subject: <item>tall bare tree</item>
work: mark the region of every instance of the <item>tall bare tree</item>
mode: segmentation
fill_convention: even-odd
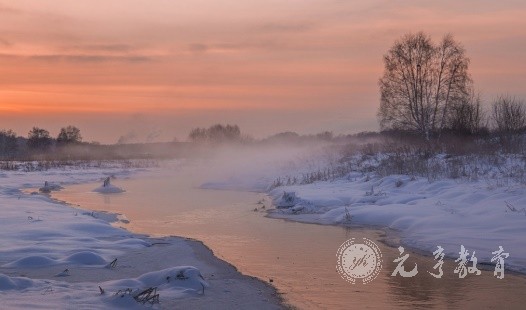
[[[384,57],[385,71],[379,82],[381,97],[381,103],[378,115],[382,129],[392,129],[415,130],[419,132],[428,139],[433,134],[440,134],[447,124],[448,117],[452,106],[458,102],[464,100],[471,93],[472,81],[468,73],[469,60],[465,55],[465,50],[450,34],[446,35],[439,44],[433,43],[430,37],[422,32],[414,34],[408,34],[397,41]]]

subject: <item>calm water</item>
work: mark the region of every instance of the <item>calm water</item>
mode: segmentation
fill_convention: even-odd
[[[432,257],[421,256],[411,252],[406,269],[418,263],[419,275],[409,279],[389,276],[397,266],[392,262],[398,255],[398,250],[376,241],[383,254],[384,266],[378,277],[370,283],[352,285],[343,280],[336,271],[336,251],[343,242],[350,238],[382,239],[382,232],[369,229],[347,228],[296,223],[266,218],[264,212],[254,212],[258,201],[265,197],[260,194],[243,192],[207,190],[198,189],[192,168],[186,168],[169,176],[116,180],[112,183],[126,189],[127,193],[104,195],[90,192],[100,184],[74,185],[54,194],[55,198],[79,205],[87,209],[113,211],[125,214],[131,222],[126,228],[135,232],[156,235],[175,235],[189,237],[201,240],[211,248],[216,255],[238,267],[241,272],[255,276],[265,281],[271,280],[289,303],[302,309],[319,308],[333,309],[354,308],[479,308],[525,309],[526,305],[526,278],[508,273],[503,280],[494,279],[492,270],[477,276],[469,275],[463,279],[452,273],[456,265],[452,260],[444,263],[444,278],[435,279],[427,274],[426,270],[433,271],[434,261]]]

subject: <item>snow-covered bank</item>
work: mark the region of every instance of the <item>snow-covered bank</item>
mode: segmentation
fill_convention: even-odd
[[[0,173],[0,292],[3,299],[2,308],[95,309],[120,307],[125,308],[143,308],[137,300],[146,297],[151,302],[159,293],[159,308],[220,308],[251,307],[268,309],[281,308],[280,301],[273,288],[255,279],[241,275],[230,265],[214,257],[212,252],[199,242],[180,238],[153,239],[133,234],[123,229],[111,226],[108,221],[117,217],[97,212],[90,212],[58,203],[41,194],[24,194],[20,188],[40,188],[44,183],[64,185],[85,182],[99,181],[111,175],[121,178],[140,173],[143,169],[129,169],[116,166],[111,167],[84,169],[54,169],[38,172],[9,171]],[[150,287],[156,287],[155,291],[139,294]]]
[[[519,184],[497,185],[491,180],[471,182],[447,179],[430,182],[426,179],[407,176],[372,177],[368,174],[351,173],[346,177],[331,181],[317,182],[305,185],[282,186],[272,190],[270,194],[277,206],[284,192],[295,192],[295,207],[270,211],[268,216],[306,222],[335,225],[353,224],[386,227],[399,231],[402,244],[431,253],[440,245],[451,258],[458,258],[461,244],[471,253],[475,251],[480,263],[491,263],[492,253],[502,247],[510,254],[505,263],[507,268],[526,273],[526,240],[523,236],[526,232],[526,186]]]

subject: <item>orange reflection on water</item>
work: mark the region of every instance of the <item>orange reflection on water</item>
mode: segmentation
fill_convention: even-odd
[[[197,189],[191,169],[182,169],[170,176],[141,179],[119,180],[114,183],[127,189],[126,193],[108,196],[89,192],[98,185],[93,184],[72,186],[54,195],[57,199],[65,200],[93,210],[108,210],[123,213],[132,221],[125,227],[136,232],[157,235],[178,235],[202,240],[219,257],[233,264],[243,273],[257,277],[264,281],[273,280],[272,284],[283,294],[286,301],[302,309],[322,308],[327,309],[371,308],[376,309],[437,308],[473,309],[492,308],[521,309],[526,302],[526,278],[507,272],[504,280],[494,279],[492,270],[483,272],[480,276],[469,275],[463,280],[453,273],[456,263],[447,259],[443,265],[444,275],[442,279],[434,279],[425,271],[432,271],[436,261],[430,256],[423,256],[411,251],[406,266],[407,271],[418,263],[419,274],[413,278],[391,277],[397,265],[392,261],[399,256],[398,250],[379,241],[385,237],[382,231],[358,228],[348,228],[299,223],[267,218],[257,202],[265,196],[255,193]],[[352,285],[342,279],[336,270],[336,250],[347,239],[364,237],[374,240],[383,254],[383,268],[378,277],[370,283]],[[265,204],[268,208],[268,199]]]

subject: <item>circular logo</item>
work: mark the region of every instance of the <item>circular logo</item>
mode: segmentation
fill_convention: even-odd
[[[354,284],[359,280],[365,285],[375,279],[379,273],[382,267],[382,255],[378,246],[372,241],[366,238],[357,241],[354,237],[344,242],[339,248],[337,252],[337,264],[336,268],[339,274],[347,281]]]

